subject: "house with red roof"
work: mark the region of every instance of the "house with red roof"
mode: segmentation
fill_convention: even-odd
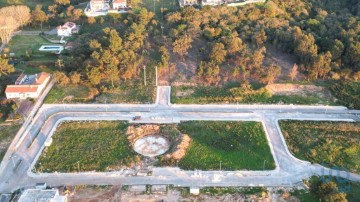
[[[7,99],[19,99],[34,98],[38,98],[50,80],[50,74],[45,72],[41,72],[41,73],[33,75],[29,75],[21,74],[17,79],[15,83],[15,85],[7,85],[5,92]]]

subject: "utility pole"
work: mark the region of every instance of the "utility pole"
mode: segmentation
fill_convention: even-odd
[[[156,82],[156,86],[158,86],[158,70],[157,66],[155,66],[155,70]]]
[[[146,66],[144,64],[143,68],[144,72],[144,85],[146,86],[147,85],[146,82]]]
[[[154,0],[154,15],[155,13],[156,8],[155,10],[156,0]]]
[[[222,161],[220,161],[220,172],[222,170],[221,165]]]

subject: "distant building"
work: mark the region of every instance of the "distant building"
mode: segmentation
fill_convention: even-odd
[[[199,5],[199,0],[179,0],[179,3],[181,7],[184,6],[188,6]]]
[[[63,36],[67,37],[71,36],[71,35],[79,32],[79,25],[78,27],[75,23],[71,22],[66,22],[64,25],[60,26],[57,27],[57,32],[58,36]]]
[[[61,196],[59,195],[59,191],[56,189],[50,189],[46,190],[38,189],[26,189],[21,195],[18,201],[19,202],[67,202],[67,197],[65,196]]]
[[[101,0],[90,0],[90,9],[93,10],[106,10],[108,9],[108,5],[109,1]]]
[[[223,4],[226,2],[223,0],[202,0],[201,5],[204,6],[209,6],[207,5],[211,6],[214,6]]]
[[[126,8],[127,6],[127,1],[125,0],[113,0],[112,5],[112,9],[119,10],[117,9]]]
[[[45,88],[48,83],[50,79],[50,74],[44,72],[37,74],[33,75],[29,75],[21,74],[18,78],[15,83],[15,85],[7,85],[7,87],[5,91],[6,97],[9,99],[17,98],[21,99],[32,98],[37,98]]]

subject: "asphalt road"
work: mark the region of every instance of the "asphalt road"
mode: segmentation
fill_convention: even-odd
[[[7,193],[22,187],[32,187],[38,182],[45,182],[50,186],[85,184],[95,184],[99,185],[108,184],[112,185],[119,184],[137,185],[150,184],[171,184],[178,186],[292,186],[313,175],[323,175],[331,173],[356,181],[360,181],[360,175],[343,172],[337,173],[321,166],[297,159],[290,154],[278,125],[278,119],[317,120],[348,121],[359,121],[360,111],[350,110],[344,107],[324,106],[267,105],[170,105],[170,87],[158,87],[156,104],[143,105],[127,104],[82,104],[50,105],[44,104],[38,111],[36,115],[25,129],[15,137],[0,167],[0,193]],[[131,122],[132,117],[139,115],[143,118],[137,123],[176,123],[187,120],[251,120],[258,121],[263,123],[276,166],[276,170],[260,171],[186,171],[171,167],[153,168],[153,176],[128,176],[133,172],[125,170],[113,172],[97,172],[37,174],[31,171],[43,149],[45,140],[51,137],[58,123],[65,120],[127,120]]]

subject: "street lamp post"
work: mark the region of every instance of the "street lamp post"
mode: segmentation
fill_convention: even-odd
[[[155,70],[156,82],[156,86],[158,86],[158,70],[157,66],[155,66]]]
[[[146,87],[146,66],[144,64],[143,68],[144,72],[144,84]]]

